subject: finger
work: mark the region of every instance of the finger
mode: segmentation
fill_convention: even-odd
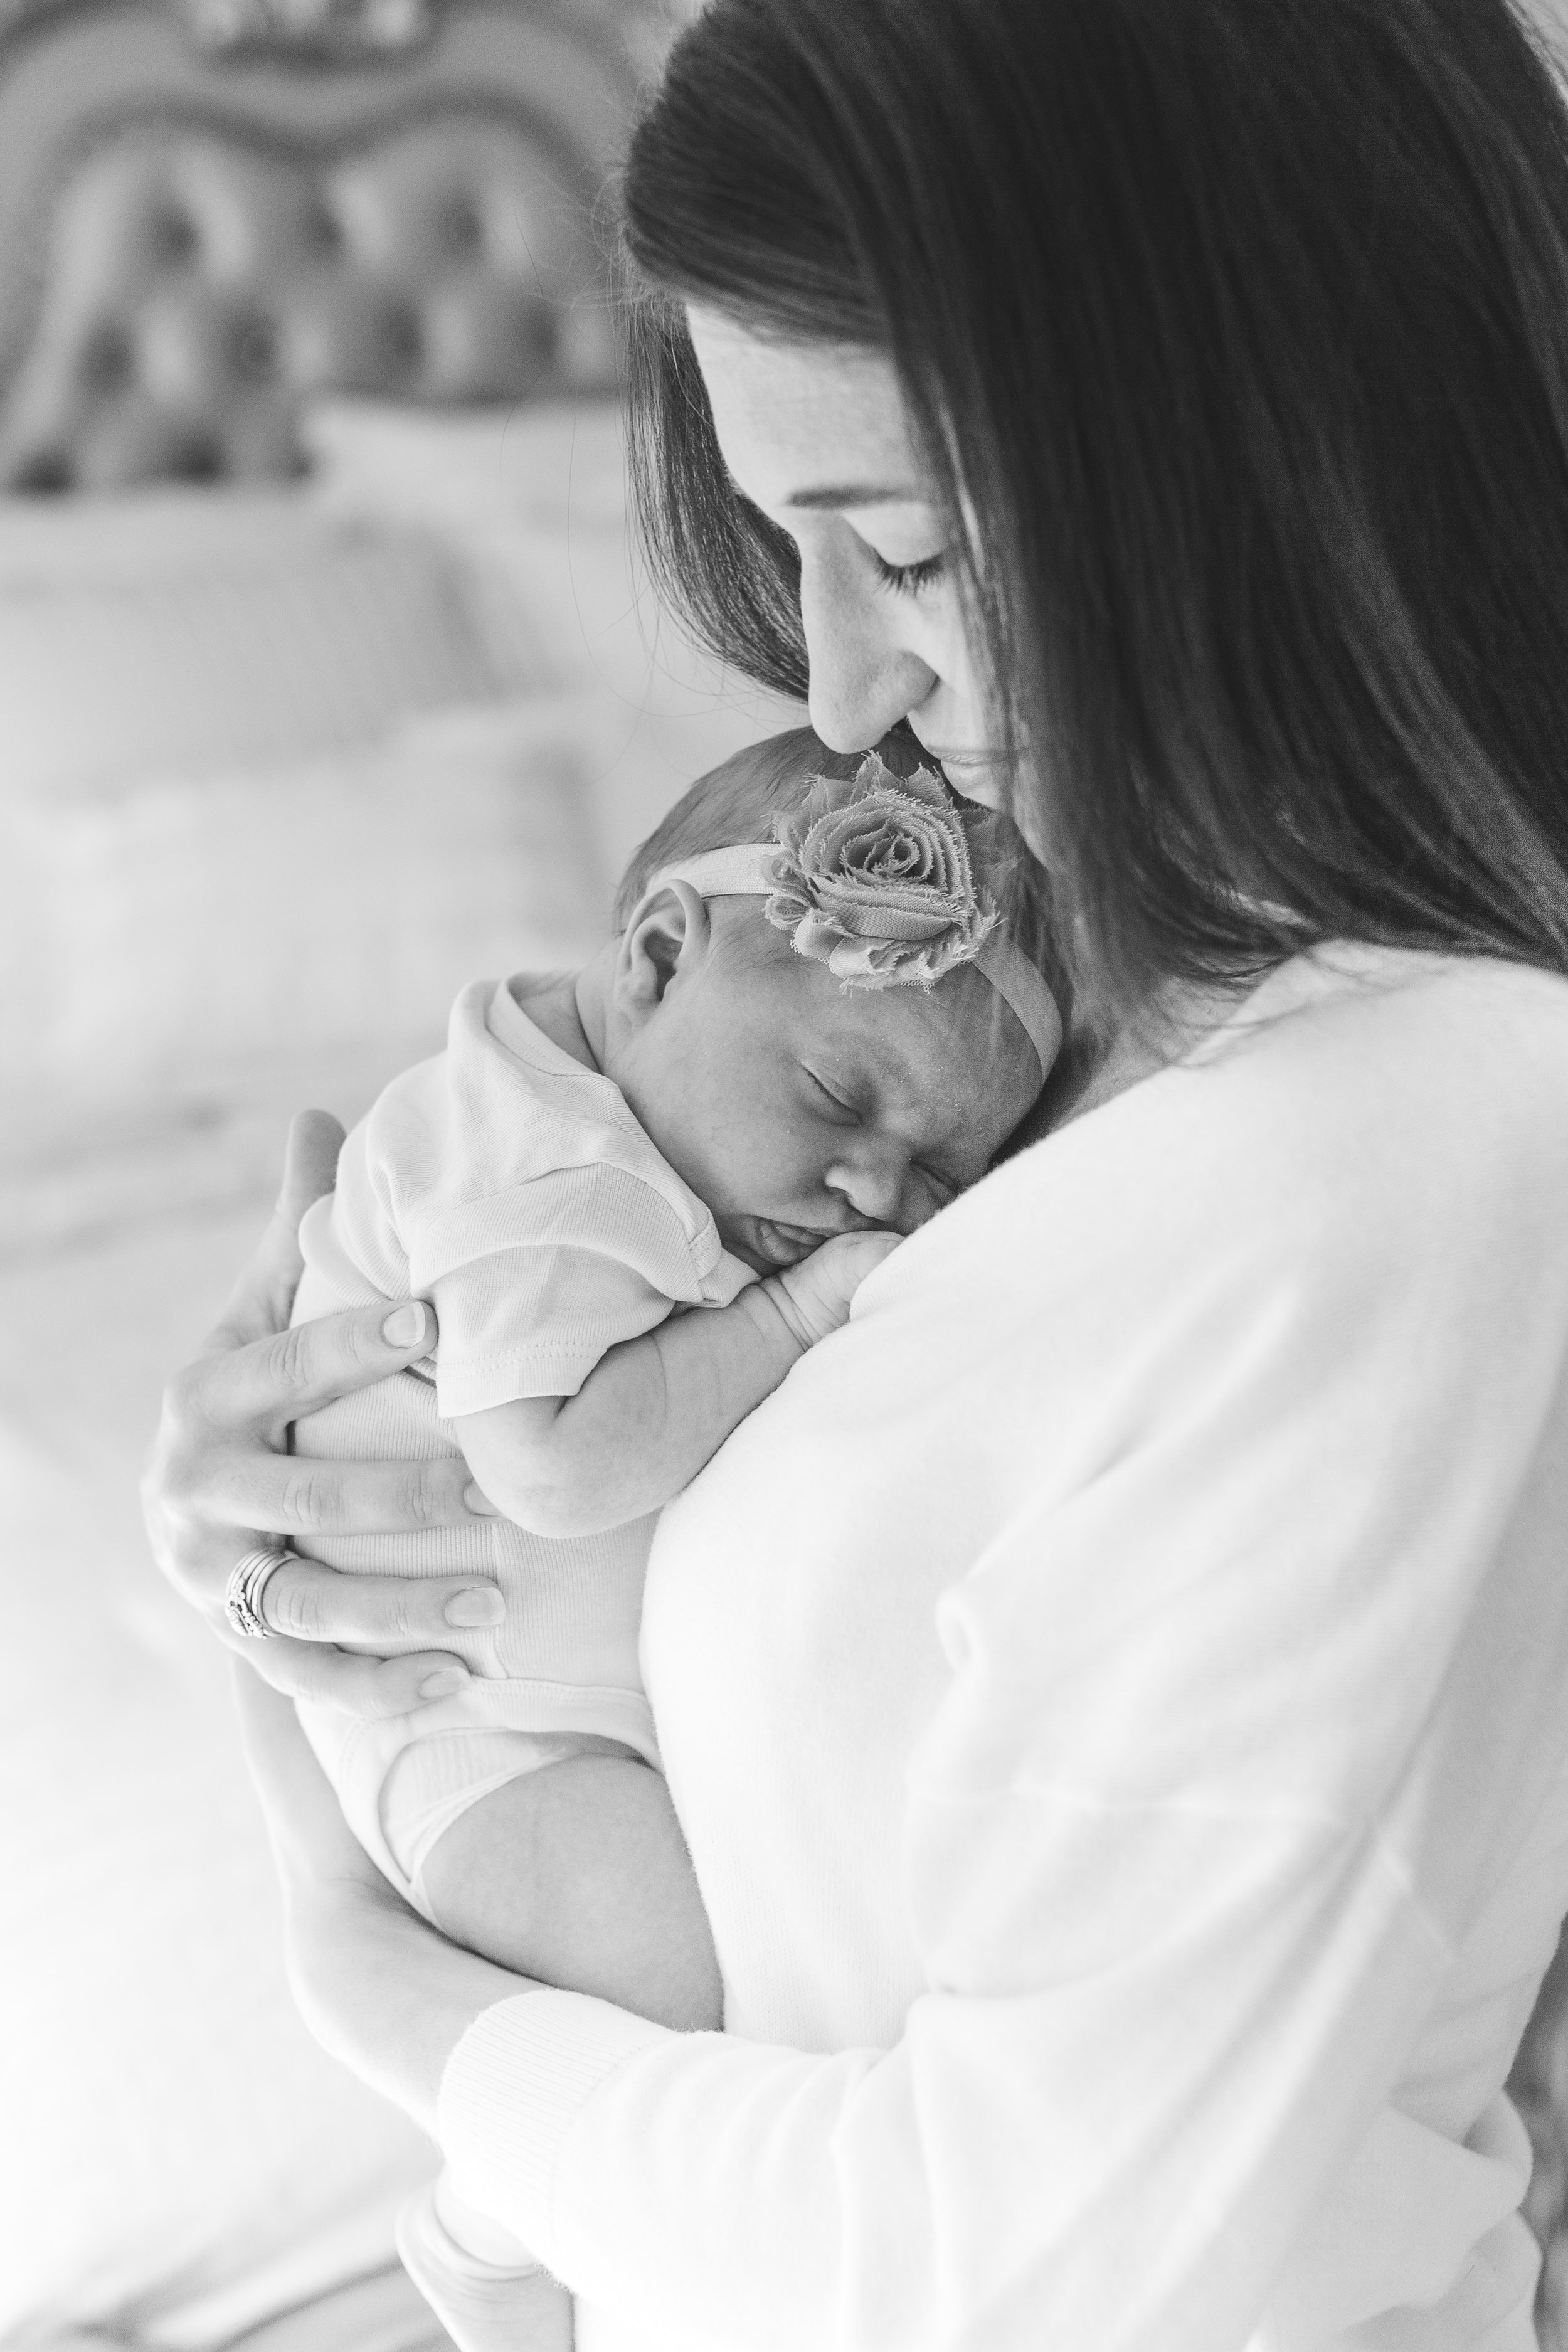
[[[299,1538],[305,1549],[312,1536],[385,1534],[458,1526],[492,1516],[461,1456],[416,1463],[362,1462],[247,1451],[237,1444],[194,1456],[183,1488],[186,1507],[210,1530],[260,1528]],[[227,1573],[226,1531],[204,1542],[203,1558],[210,1554]]]
[[[370,1574],[343,1574],[308,1557],[290,1555],[265,1579],[259,1613],[274,1634],[302,1642],[365,1644],[384,1656],[417,1646],[448,1647],[453,1631],[494,1630],[505,1620],[505,1601],[496,1583],[481,1576],[420,1580]]]
[[[896,1233],[868,1234],[861,1237],[862,1276],[873,1270],[901,1246],[904,1237]]]
[[[221,1316],[205,1343],[207,1352],[226,1351],[276,1331],[286,1325],[302,1267],[298,1238],[298,1228],[305,1211],[315,1199],[331,1191],[344,1131],[340,1122],[325,1111],[307,1110],[298,1115],[289,1128],[280,1193],[258,1248],[241,1274]]]
[[[280,1433],[289,1423],[352,1391],[383,1380],[417,1361],[434,1344],[437,1329],[434,1309],[417,1300],[348,1309],[268,1334],[196,1360],[171,1383],[170,1399],[178,1418],[207,1433],[219,1429]]]
[[[241,1428],[281,1427],[348,1394],[382,1381],[418,1361],[436,1344],[436,1313],[427,1302],[416,1299],[343,1310],[279,1330],[229,1357],[211,1360],[224,1417]]]
[[[414,1713],[460,1689],[468,1676],[464,1662],[448,1652],[427,1650],[395,1658],[362,1657],[329,1645],[286,1638],[244,1639],[224,1627],[225,1643],[281,1699],[322,1704],[362,1717],[380,1718]]]

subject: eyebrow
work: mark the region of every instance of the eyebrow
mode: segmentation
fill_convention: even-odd
[[[931,503],[912,486],[874,486],[853,484],[830,484],[796,491],[782,503],[789,508],[849,509],[899,503],[922,504]]]
[[[882,1040],[874,1061],[858,1052],[854,1064],[854,1083],[863,1100],[880,1108],[890,1095],[910,1095],[916,1091],[916,1081],[912,1065],[906,1054],[889,1040]]]

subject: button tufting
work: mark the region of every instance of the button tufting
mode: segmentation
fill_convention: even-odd
[[[169,471],[174,478],[190,481],[208,481],[218,478],[224,469],[222,450],[215,436],[199,431],[192,431],[180,436],[171,448],[169,455]]]
[[[458,258],[471,258],[480,251],[483,242],[483,225],[478,206],[471,197],[460,196],[452,201],[446,210],[442,224],[443,237],[447,249]]]
[[[542,306],[531,306],[521,313],[518,320],[519,339],[525,352],[540,366],[547,365],[556,358],[561,341],[561,326],[557,314]]]
[[[320,257],[333,257],[342,253],[346,241],[342,222],[323,198],[318,198],[308,207],[303,223],[304,240],[309,249]]]
[[[152,225],[151,240],[155,255],[166,263],[182,265],[191,260],[196,253],[200,242],[195,222],[185,212],[170,210],[158,215]]]
[[[421,121],[391,125],[344,153],[292,154],[148,123],[87,154],[60,206],[61,252],[32,349],[5,391],[4,474],[39,492],[57,484],[94,488],[147,477],[277,476],[297,463],[292,417],[302,393],[332,389],[441,400],[505,399],[615,378],[615,356],[607,329],[584,340],[578,301],[599,267],[553,163],[524,124]]]
[[[121,391],[130,383],[133,371],[133,349],[130,334],[123,326],[104,322],[92,331],[83,343],[80,364],[81,379],[89,391],[101,394]]]
[[[401,307],[387,311],[383,320],[380,339],[384,359],[388,367],[398,372],[408,372],[418,364],[424,351],[424,336],[419,320],[411,310]]]
[[[241,323],[235,336],[235,357],[240,372],[255,380],[265,381],[275,377],[279,371],[282,353],[281,335],[277,325],[267,319],[254,319]]]
[[[17,466],[12,478],[11,487],[19,492],[31,495],[57,495],[71,489],[74,479],[74,469],[68,457],[61,451],[39,451],[29,456]]]

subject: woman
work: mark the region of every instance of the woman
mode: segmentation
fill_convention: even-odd
[[[666,1516],[649,1575],[645,1662],[670,1779],[725,1974],[727,2033],[679,2036],[578,1996],[529,1988],[430,1936],[359,1864],[279,1704],[244,1677],[290,1905],[295,1980],[321,2037],[439,2136],[464,2194],[541,2251],[577,2293],[584,2352],[605,2347],[1341,2347],[1532,2345],[1523,2135],[1500,2089],[1568,1898],[1568,120],[1508,0],[719,0],[684,37],[630,153],[625,215],[644,295],[636,346],[638,468],[661,568],[714,643],[763,677],[806,686],[818,732],[847,750],[905,719],[961,788],[1012,806],[1052,873],[1079,1047],[1027,1149],[896,1254],[843,1340],[809,1357]],[[461,1511],[444,1472],[289,1463],[288,1422],[416,1352],[363,1316],[282,1336],[298,1205],[326,1181],[331,1134],[306,1132],[287,1207],[212,1353],[174,1385],[150,1503],[170,1571],[213,1616],[252,1530],[395,1528]],[[416,1704],[455,1588],[343,1584],[303,1560],[266,1587],[275,1639],[247,1652],[271,1687],[371,1709]],[[381,1665],[324,1645],[423,1631],[431,1654]]]

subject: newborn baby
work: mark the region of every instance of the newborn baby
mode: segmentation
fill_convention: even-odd
[[[439,1339],[421,1364],[296,1425],[297,1454],[423,1458],[459,1450],[496,1515],[461,1530],[320,1543],[331,1566],[414,1576],[473,1569],[500,1588],[471,1593],[457,1650],[469,1669],[417,1715],[373,1721],[302,1701],[300,1715],[360,1841],[402,1895],[447,1934],[503,1965],[684,2028],[720,2023],[713,1954],[664,1782],[637,1661],[641,1587],[655,1517],[802,1355],[847,1320],[858,1285],[893,1246],[981,1176],[1040,1090],[1061,1026],[1035,962],[1027,877],[994,819],[960,810],[929,771],[901,781],[878,758],[845,762],[805,730],[749,749],[695,786],[640,851],[616,900],[617,936],[577,974],[471,984],[453,1009],[446,1053],[396,1078],[342,1147],[335,1191],[307,1214],[296,1322],[384,1297],[433,1302]],[[570,2343],[569,2301],[525,2252],[439,2185],[403,2221],[404,2259],[467,2352],[489,2352],[486,2315],[504,2277],[508,2340],[540,2347]]]

